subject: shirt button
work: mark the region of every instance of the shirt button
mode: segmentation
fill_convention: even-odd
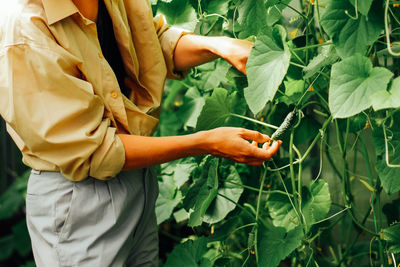
[[[100,52],[99,51],[98,55],[100,59],[103,59],[104,57],[102,53]]]
[[[116,91],[112,91],[111,93],[111,97],[115,99],[116,98],[118,97],[118,93]]]

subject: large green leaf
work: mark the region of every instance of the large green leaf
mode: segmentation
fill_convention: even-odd
[[[158,7],[157,12],[163,14],[166,18],[169,25],[177,26],[190,31],[194,31],[197,23],[197,18],[195,9],[192,6],[189,1],[183,0],[173,0],[167,2],[163,1],[158,3]]]
[[[192,87],[190,88],[189,88],[184,97],[183,104],[179,109],[179,118],[184,122],[184,126],[192,127],[196,127],[198,117],[205,103],[205,100],[201,95],[197,88]]]
[[[391,108],[399,108],[400,106],[400,77],[397,77],[397,78],[393,80],[389,91],[383,90],[381,90],[375,93],[371,96],[372,103],[374,110],[377,110]]]
[[[194,205],[191,207],[192,211],[190,214],[188,225],[192,227],[199,226],[203,221],[204,215],[214,199],[217,195],[218,191],[218,158],[212,158],[209,162],[204,168],[202,173],[202,177],[196,181],[193,187],[192,186],[187,195],[195,195]]]
[[[387,241],[388,251],[392,253],[400,253],[400,223],[398,223],[394,225],[382,230],[382,235],[381,233],[382,239]]]
[[[174,172],[173,176],[175,184],[178,189],[185,183],[189,180],[190,175],[194,169],[198,166],[194,158],[186,158],[181,160],[175,165]]]
[[[308,230],[309,228],[314,224],[323,219],[324,219],[330,208],[331,202],[328,183],[321,179],[311,184],[310,189],[306,188],[303,188],[302,197],[302,204],[301,209]],[[274,194],[270,196],[267,204],[273,224],[278,227],[283,227],[288,231],[289,231],[300,225],[297,215],[287,196],[279,194]]]
[[[285,94],[278,98],[278,101],[284,103],[289,106],[295,104],[300,99],[304,92],[306,88],[306,84],[304,80],[287,80],[289,81],[284,81],[285,90]]]
[[[271,226],[267,228],[260,226],[258,232],[259,233],[258,238],[258,266],[269,267],[274,267],[278,266],[280,262],[284,259],[294,250],[301,245],[301,241],[303,237],[303,231],[301,226],[297,227],[290,231],[286,232],[285,228],[279,227],[273,227]]]
[[[251,111],[255,114],[262,110],[267,102],[273,99],[288,69],[290,60],[290,52],[286,42],[286,31],[282,26],[276,25],[272,31],[264,31],[258,38],[252,50],[246,66],[249,86],[244,91],[246,101]]]
[[[287,6],[291,1],[292,0],[269,0],[266,2],[267,12],[267,25],[270,26],[271,26],[281,19],[282,15],[282,12]]]
[[[177,266],[186,267],[196,267],[200,266],[204,267],[208,266],[212,266],[211,262],[207,259],[203,257],[207,251],[207,242],[205,237],[201,237],[194,241],[190,240],[175,247],[173,251],[169,255],[165,264],[164,267],[179,267]]]
[[[209,167],[211,158],[213,156],[209,155],[205,157],[204,157],[198,167],[193,173],[193,181],[190,186],[190,187],[184,196],[183,205],[184,209],[189,212],[192,207],[194,206],[197,199],[197,193],[198,193],[200,189],[206,181],[207,180]]]
[[[376,151],[377,159],[376,168],[384,190],[389,194],[397,193],[400,189],[400,167],[390,167],[386,164],[386,160],[385,158],[386,154],[384,136],[383,129],[381,128],[375,127],[373,133],[373,143]],[[399,165],[400,163],[400,125],[400,119],[397,117],[394,122],[392,127],[386,130],[388,142],[388,150],[389,162],[390,164]]]
[[[262,28],[264,28],[267,22],[267,16],[266,18],[267,10],[263,0],[242,0],[241,4],[238,7],[239,14],[238,21],[241,25],[243,30],[244,35],[241,37],[246,37],[252,35],[256,35],[260,32]]]
[[[385,68],[379,67],[373,67],[371,61],[366,57],[357,54],[333,65],[331,75],[329,94],[329,105],[331,112],[335,118],[344,118],[352,116],[370,107],[373,103],[372,95],[379,91],[386,90],[388,84],[393,74]]]
[[[200,76],[199,87],[206,91],[214,89],[218,87],[221,83],[226,81],[226,75],[228,72],[231,66],[230,64],[223,60],[217,60],[216,62],[212,62],[205,64],[204,68],[198,67],[199,70],[205,70],[200,73]]]
[[[206,8],[206,11],[211,14],[215,14],[215,13],[219,14],[224,15],[228,12],[228,8],[230,1],[226,0],[213,0],[209,2]]]
[[[310,185],[310,193],[307,198],[303,198],[303,202],[305,202],[304,206],[303,211],[309,212],[309,215],[306,215],[306,221],[308,225],[313,224],[324,219],[330,210],[331,202],[329,187],[328,183],[325,181],[320,179]]]
[[[166,163],[161,165],[161,174],[158,178],[159,188],[159,194],[155,205],[157,220],[158,224],[159,224],[169,218],[173,212],[174,208],[181,202],[182,198],[182,192],[178,189],[188,181],[192,171],[197,167],[197,163],[195,161],[192,157],[182,159]]]
[[[357,3],[358,11],[362,14],[366,16],[367,16],[371,7],[373,0],[358,0]],[[356,0],[350,0],[351,4],[355,7],[355,4]],[[355,10],[349,10],[350,15],[351,14],[355,13]]]
[[[267,205],[273,224],[278,227],[284,227],[287,231],[291,230],[300,225],[300,222],[293,207],[289,200],[287,196],[279,194],[272,194],[268,200]]]
[[[338,58],[338,56],[335,50],[332,45],[328,46],[324,46],[319,54],[315,57],[314,57],[303,71],[305,72],[304,78],[306,79],[310,78],[324,67],[333,64]]]
[[[189,219],[189,213],[183,208],[173,213],[173,216],[176,222],[179,223],[180,223]]]
[[[205,130],[215,128],[224,125],[229,116],[233,113],[240,114],[244,114],[246,108],[243,100],[239,97],[237,92],[233,92],[232,94],[228,95],[228,91],[224,89],[220,88],[216,88],[211,96],[206,98],[204,106],[198,118],[197,123],[196,130]]]
[[[160,123],[158,131],[158,135],[163,136],[173,136],[178,134],[180,129],[183,127],[183,123],[181,122],[177,116],[177,112],[170,110],[164,110],[161,114]]]
[[[354,6],[347,0],[337,1],[333,0],[329,2],[324,13],[321,18],[321,23],[324,29],[332,39],[339,55],[343,58],[348,57],[356,53],[365,54],[367,45],[370,45],[377,40],[383,28],[383,21],[382,10],[378,2],[367,16],[360,14],[356,20],[349,17],[346,13],[346,11],[354,15]],[[371,1],[369,0],[361,0],[364,1]]]
[[[182,193],[177,189],[173,179],[171,176],[164,175],[162,177],[162,181],[159,181],[159,193],[158,197],[156,201],[155,208],[157,220],[157,224],[159,224],[168,219],[169,219],[175,207],[179,204],[182,199]]]
[[[239,174],[234,166],[229,167],[230,172],[228,176],[222,182],[218,190],[218,194],[209,208],[208,208],[203,220],[205,222],[211,224],[218,222],[225,218],[228,213],[233,210],[237,206],[231,201],[238,202],[239,199],[243,191],[242,183]]]

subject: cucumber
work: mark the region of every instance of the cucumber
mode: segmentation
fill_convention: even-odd
[[[282,123],[278,128],[272,135],[271,138],[272,140],[276,140],[282,138],[282,137],[285,132],[293,127],[296,121],[297,109],[296,111],[296,107],[293,111],[289,112]]]
[[[255,232],[255,228],[254,226],[248,236],[248,243],[247,241],[249,251],[252,252],[252,250],[254,255],[254,251],[257,240],[256,239]]]

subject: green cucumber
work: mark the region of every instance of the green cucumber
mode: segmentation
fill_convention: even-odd
[[[293,111],[289,112],[282,123],[274,133],[272,134],[271,139],[273,140],[277,140],[281,138],[287,130],[291,129],[294,125],[296,121],[297,112],[296,107]]]

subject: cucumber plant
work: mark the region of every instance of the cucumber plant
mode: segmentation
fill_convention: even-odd
[[[400,197],[400,52],[400,0],[152,0],[153,13],[164,13],[169,23],[203,35],[222,35],[254,41],[254,47],[247,61],[247,78],[221,60],[205,64],[192,70],[183,81],[169,81],[166,92],[158,135],[183,134],[223,126],[239,126],[264,132],[283,141],[279,154],[261,167],[251,167],[210,156],[188,158],[162,165],[159,171],[160,194],[156,206],[161,239],[172,240],[177,247],[161,251],[165,266],[276,266],[351,266],[357,265],[396,266],[400,261]]]

